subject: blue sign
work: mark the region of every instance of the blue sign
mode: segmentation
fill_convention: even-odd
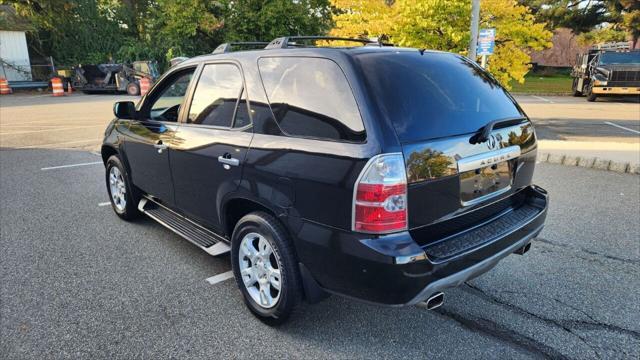
[[[490,29],[480,29],[478,39],[478,46],[477,55],[480,56],[488,55],[492,55],[494,51],[495,40],[495,36],[496,32],[494,28]]]

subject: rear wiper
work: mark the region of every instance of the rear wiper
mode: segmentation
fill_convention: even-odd
[[[521,117],[517,117],[515,118],[510,118],[494,120],[488,123],[484,126],[478,130],[478,132],[474,135],[469,140],[471,144],[477,144],[482,143],[487,141],[493,129],[497,124],[510,123],[517,123],[521,122],[527,118]]]

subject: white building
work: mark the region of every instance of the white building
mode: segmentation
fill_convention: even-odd
[[[31,67],[26,38],[26,34],[27,26],[20,21],[11,7],[7,5],[0,5],[0,77],[3,77],[9,81],[32,81]]]

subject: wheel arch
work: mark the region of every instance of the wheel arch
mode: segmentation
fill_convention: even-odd
[[[106,166],[107,161],[111,156],[116,155],[120,158],[120,160],[125,168],[127,174],[130,174],[130,170],[131,170],[125,155],[124,152],[119,149],[115,146],[111,144],[103,144],[101,147],[101,155],[104,165]]]
[[[224,204],[222,214],[222,222],[225,233],[230,240],[234,229],[239,220],[246,215],[253,212],[260,211],[270,214],[279,220],[278,212],[258,200],[244,197],[234,197],[227,200]],[[288,230],[285,224],[281,221],[284,227]]]
[[[110,145],[103,144],[101,148],[101,156],[104,164],[106,165],[107,160],[112,156],[115,155],[119,155],[119,153],[116,148]]]

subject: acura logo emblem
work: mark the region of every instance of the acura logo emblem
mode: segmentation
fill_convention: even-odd
[[[493,150],[498,148],[498,143],[499,143],[498,139],[494,134],[490,135],[486,143],[489,149]]]

